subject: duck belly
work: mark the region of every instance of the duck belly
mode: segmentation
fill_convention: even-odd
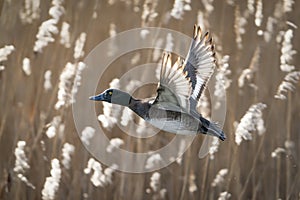
[[[199,129],[199,121],[195,119],[192,117],[185,118],[181,116],[180,118],[173,119],[167,118],[153,119],[147,120],[150,124],[161,130],[168,132],[177,134],[186,135],[197,134]]]

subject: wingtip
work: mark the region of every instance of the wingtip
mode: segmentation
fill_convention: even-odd
[[[205,42],[209,43],[209,44],[213,45],[213,40],[211,35],[209,31],[205,32],[204,36],[202,38],[202,31],[201,27],[195,24],[194,27],[194,31],[193,36],[194,40],[198,40],[201,41],[204,37]]]
[[[194,40],[199,40],[200,42],[202,35],[202,31],[201,27],[196,24],[194,24],[193,36]]]
[[[198,30],[198,27],[195,23],[194,25],[193,34],[193,38],[196,39]]]
[[[162,57],[162,65],[165,66],[167,62],[168,58],[168,54],[170,53],[167,52],[163,52]]]
[[[168,53],[166,60],[167,63],[166,63],[168,67],[171,67],[172,66],[171,55],[172,54]]]
[[[166,60],[171,59],[171,53],[166,51],[164,51],[162,56],[162,60]]]
[[[209,42],[209,41],[211,37],[210,38],[210,33],[208,32],[206,32],[204,36],[205,40],[205,42]]]
[[[213,43],[212,44],[213,40],[211,36],[208,41],[208,42],[211,46]]]
[[[163,50],[162,56],[162,60],[164,60],[167,56],[168,52],[164,51]]]
[[[199,25],[198,27],[198,37],[200,41],[202,36],[202,31]]]

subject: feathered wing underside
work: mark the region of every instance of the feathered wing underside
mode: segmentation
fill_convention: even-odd
[[[153,104],[157,104],[171,106],[177,106],[184,110],[188,112],[190,107],[189,100],[192,90],[191,83],[189,79],[190,78],[186,78],[188,72],[183,72],[182,60],[179,58],[172,67],[171,60],[171,53],[163,53],[162,63],[160,77],[160,81],[158,85],[157,96]]]
[[[184,67],[183,71],[187,73],[187,77],[189,77],[192,85],[192,92],[190,100],[191,105],[191,109],[195,109],[198,101],[206,86],[206,84],[211,76],[214,70],[216,61],[215,57],[214,46],[212,43],[212,38],[208,32],[202,36],[202,32],[199,26],[194,25],[194,30],[193,39],[188,54],[184,63]]]

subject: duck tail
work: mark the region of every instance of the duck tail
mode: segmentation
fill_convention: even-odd
[[[218,124],[215,122],[210,122],[208,127],[207,128],[207,134],[218,137],[220,139],[223,141],[226,139],[225,133],[222,130],[219,125],[220,124]]]

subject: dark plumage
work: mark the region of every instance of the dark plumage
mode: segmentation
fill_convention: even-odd
[[[201,27],[195,26],[194,29],[194,35],[189,52],[185,61],[180,58],[177,61],[172,67],[171,62],[171,54],[165,52],[163,55],[160,79],[157,91],[157,95],[154,101],[140,100],[135,99],[125,92],[115,89],[108,89],[96,96],[90,97],[90,100],[103,101],[129,107],[133,111],[142,118],[154,126],[168,132],[179,134],[193,134],[200,133],[207,134],[218,137],[222,140],[225,140],[225,135],[221,129],[214,123],[204,118],[201,114],[197,112],[196,107],[198,101],[208,81],[214,70],[215,64],[215,58],[214,47],[212,43],[212,39],[207,32],[202,39]]]

